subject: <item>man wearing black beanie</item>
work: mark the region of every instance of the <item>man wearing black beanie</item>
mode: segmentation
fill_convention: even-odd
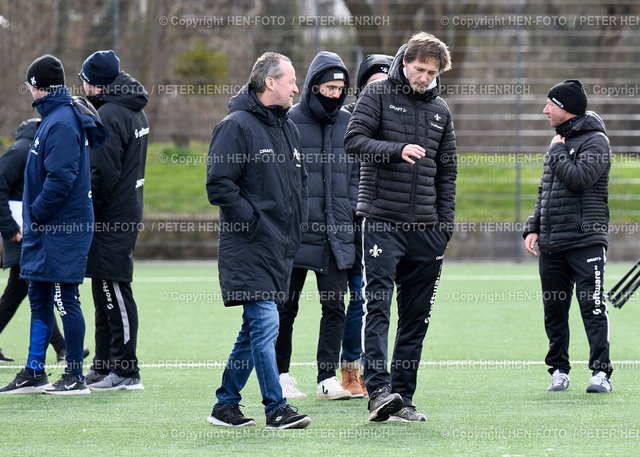
[[[611,156],[610,146],[604,123],[594,111],[587,111],[587,98],[581,82],[577,80],[567,80],[550,89],[543,112],[556,132],[547,151],[537,202],[532,216],[528,217],[523,234],[527,251],[539,258],[539,270],[541,278],[546,331],[549,339],[549,349],[545,360],[553,379],[548,391],[566,391],[569,386],[569,309],[574,285],[590,347],[589,369],[593,372],[587,392],[608,392],[612,390],[610,379],[612,368],[609,352],[609,318],[604,296],[604,273],[608,240],[608,184]],[[534,249],[537,242],[539,253]]]
[[[102,228],[94,234],[88,257],[86,276],[91,278],[95,313],[95,356],[85,382],[93,390],[144,390],[140,378],[137,354],[138,315],[131,285],[133,272],[133,252],[143,214],[143,195],[149,124],[144,110],[149,98],[143,85],[124,71],[120,71],[120,61],[113,50],[96,51],[84,61],[80,75],[84,90],[92,104],[96,107],[105,125],[113,133],[102,146],[91,150],[92,185],[93,203],[96,223]]]
[[[74,99],[65,85],[65,73],[61,62],[55,56],[43,55],[32,62],[27,71],[27,84],[34,101],[32,105],[43,116],[29,151],[25,167],[22,203],[23,232],[20,277],[29,281],[28,292],[31,308],[29,356],[25,367],[12,382],[0,389],[1,394],[24,393],[42,393],[64,395],[90,393],[83,376],[85,322],[80,306],[78,287],[84,277],[88,253],[93,234],[94,219],[91,192],[91,173],[88,148],[100,146],[108,134],[94,109],[84,101]],[[59,313],[63,323],[66,348],[66,369],[58,381],[51,385],[45,372],[45,357],[55,320],[54,307]]]
[[[281,384],[285,398],[307,398],[295,386],[289,371],[292,348],[293,324],[297,314],[300,296],[308,271],[314,271],[316,277],[322,311],[317,351],[318,372],[316,398],[320,400],[352,399],[352,393],[342,387],[335,374],[339,364],[339,352],[345,324],[345,309],[344,298],[347,288],[347,275],[355,260],[354,227],[358,180],[358,168],[355,161],[347,156],[344,150],[344,136],[350,115],[343,107],[349,82],[349,75],[341,58],[333,52],[322,51],[316,55],[309,67],[300,102],[291,108],[290,117],[300,131],[303,156],[308,175],[309,206],[308,225],[303,228],[301,243],[295,257],[289,290],[289,300],[278,307],[280,325],[276,348],[276,356]],[[363,393],[361,389],[356,395],[362,397]]]

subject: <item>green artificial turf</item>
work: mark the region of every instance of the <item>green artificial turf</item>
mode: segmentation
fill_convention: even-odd
[[[310,399],[292,402],[314,422],[305,430],[267,431],[256,377],[252,375],[243,393],[243,413],[256,419],[257,427],[234,429],[210,426],[207,421],[224,366],[241,322],[241,308],[225,309],[220,300],[215,263],[137,263],[133,286],[140,317],[138,352],[145,391],[97,392],[84,396],[0,395],[0,456],[56,455],[173,456],[177,455],[354,456],[533,456],[636,455],[640,439],[639,332],[640,304],[635,297],[621,309],[611,309],[611,351],[614,367],[612,394],[586,394],[585,389],[591,375],[587,368],[588,346],[576,304],[571,311],[571,384],[568,392],[546,392],[550,379],[543,361],[547,349],[536,264],[530,260],[522,264],[445,262],[443,274],[424,349],[414,403],[427,415],[427,423],[368,422],[365,398],[331,403],[315,400],[316,370],[314,363],[320,314],[319,304],[312,297],[316,282],[310,277],[295,325],[291,372]],[[25,301],[0,337],[0,348],[18,361],[0,364],[0,385],[12,380],[27,356],[29,308]],[[89,283],[80,286],[87,327],[86,345],[93,351],[93,311]],[[608,264],[605,286],[613,284],[630,265]],[[55,381],[64,367],[54,364],[48,370]],[[7,271],[0,276],[6,282]]]

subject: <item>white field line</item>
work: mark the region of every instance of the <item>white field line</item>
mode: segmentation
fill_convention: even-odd
[[[172,283],[196,283],[203,282],[218,283],[219,279],[217,274],[212,274],[207,276],[141,276],[135,276],[132,284],[141,283],[161,283],[165,284]],[[449,281],[514,281],[539,280],[539,275],[446,275],[446,273],[442,275],[442,280]],[[0,279],[0,284],[6,284],[7,278]]]
[[[456,281],[510,281],[535,280],[539,280],[539,275],[446,275],[446,273],[442,277],[443,280]],[[162,283],[185,282],[218,282],[218,277],[215,273],[209,276],[191,276],[183,277],[173,276],[169,277],[165,276],[157,277],[134,277],[134,283]]]
[[[506,369],[521,369],[533,365],[545,365],[544,361],[508,360],[443,360],[439,361],[421,361],[419,366],[424,367],[453,368],[468,368],[475,367],[479,368]],[[213,360],[192,360],[186,359],[182,360],[172,359],[173,360],[153,361],[149,363],[139,362],[140,369],[148,369],[205,368],[209,369],[214,368],[224,368],[227,361]],[[640,360],[623,360],[621,361],[611,361],[615,371],[617,367],[634,366],[640,369]],[[18,370],[24,368],[24,364],[0,364],[0,369],[5,369]],[[317,362],[313,362],[292,362],[291,366],[309,367],[315,367]],[[588,361],[570,361],[572,366],[588,365]],[[55,368],[65,366],[64,362],[53,364],[47,364],[46,368]]]

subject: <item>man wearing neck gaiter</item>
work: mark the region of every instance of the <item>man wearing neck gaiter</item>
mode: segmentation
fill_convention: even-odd
[[[295,380],[289,374],[292,346],[293,323],[297,315],[299,300],[320,302],[322,310],[317,352],[318,373],[316,398],[320,400],[351,399],[351,393],[342,387],[336,376],[339,365],[339,354],[345,323],[344,297],[346,293],[348,272],[355,260],[354,223],[358,186],[358,168],[355,160],[346,155],[344,148],[344,136],[350,115],[343,107],[349,85],[349,76],[346,68],[339,56],[332,52],[319,52],[311,63],[299,103],[290,110],[290,117],[299,129],[301,136],[303,159],[308,172],[309,208],[308,224],[303,224],[301,244],[295,258],[289,292],[289,300],[279,308],[280,326],[276,349],[276,354],[281,383],[285,398],[307,398],[295,386]],[[318,293],[310,297],[300,297],[308,270],[315,271]]]
[[[590,347],[589,369],[593,372],[587,392],[611,392],[610,379],[612,369],[609,353],[609,318],[604,296],[604,272],[608,239],[608,187],[611,153],[604,122],[594,111],[587,111],[587,98],[581,82],[577,80],[567,80],[550,89],[543,112],[556,132],[546,153],[542,178],[533,215],[528,218],[524,232],[526,250],[536,257],[538,253],[534,248],[537,242],[539,252],[539,271],[542,285],[545,327],[549,341],[549,348],[545,361],[553,378],[548,391],[566,391],[569,386],[569,310],[574,285]]]

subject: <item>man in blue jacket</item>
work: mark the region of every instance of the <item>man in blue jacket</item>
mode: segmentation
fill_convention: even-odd
[[[0,299],[0,334],[9,322],[28,293],[28,282],[20,277],[20,265],[22,238],[23,232],[21,225],[22,216],[19,210],[21,206],[24,184],[24,172],[31,144],[41,121],[37,117],[22,122],[15,135],[15,141],[0,159],[0,232],[2,236],[3,251],[1,264],[3,269],[10,269],[6,287]],[[50,342],[57,354],[58,361],[64,361],[66,354],[65,341],[55,320]],[[0,349],[0,361],[13,361],[14,359],[3,354]],[[17,220],[14,211],[18,211],[20,215]]]
[[[89,146],[96,147],[108,134],[100,123],[95,110],[74,100],[65,84],[64,70],[61,61],[50,55],[44,55],[32,62],[27,72],[27,84],[34,99],[33,105],[43,117],[36,134],[26,163],[23,202],[23,235],[21,276],[29,281],[28,293],[31,306],[31,325],[29,354],[26,366],[11,383],[1,389],[1,393],[90,394],[83,377],[83,347],[85,324],[79,301],[78,285],[83,281],[94,224],[91,191]],[[44,371],[46,350],[51,334],[54,318],[53,307],[58,310],[63,323],[67,353],[67,367],[59,380],[51,386]]]
[[[283,395],[276,365],[275,343],[279,327],[277,303],[286,302],[294,256],[300,243],[300,226],[306,219],[306,173],[301,158],[300,134],[287,114],[297,90],[294,68],[288,57],[269,51],[258,58],[251,72],[249,82],[230,101],[227,115],[214,129],[210,145],[206,187],[210,203],[220,207],[219,262],[220,285],[225,306],[243,306],[243,323],[223,374],[221,387],[216,391],[217,401],[208,420],[214,426],[253,426],[257,423],[240,412],[241,392],[255,366],[265,408],[266,429],[305,428],[312,420],[288,405]]]

